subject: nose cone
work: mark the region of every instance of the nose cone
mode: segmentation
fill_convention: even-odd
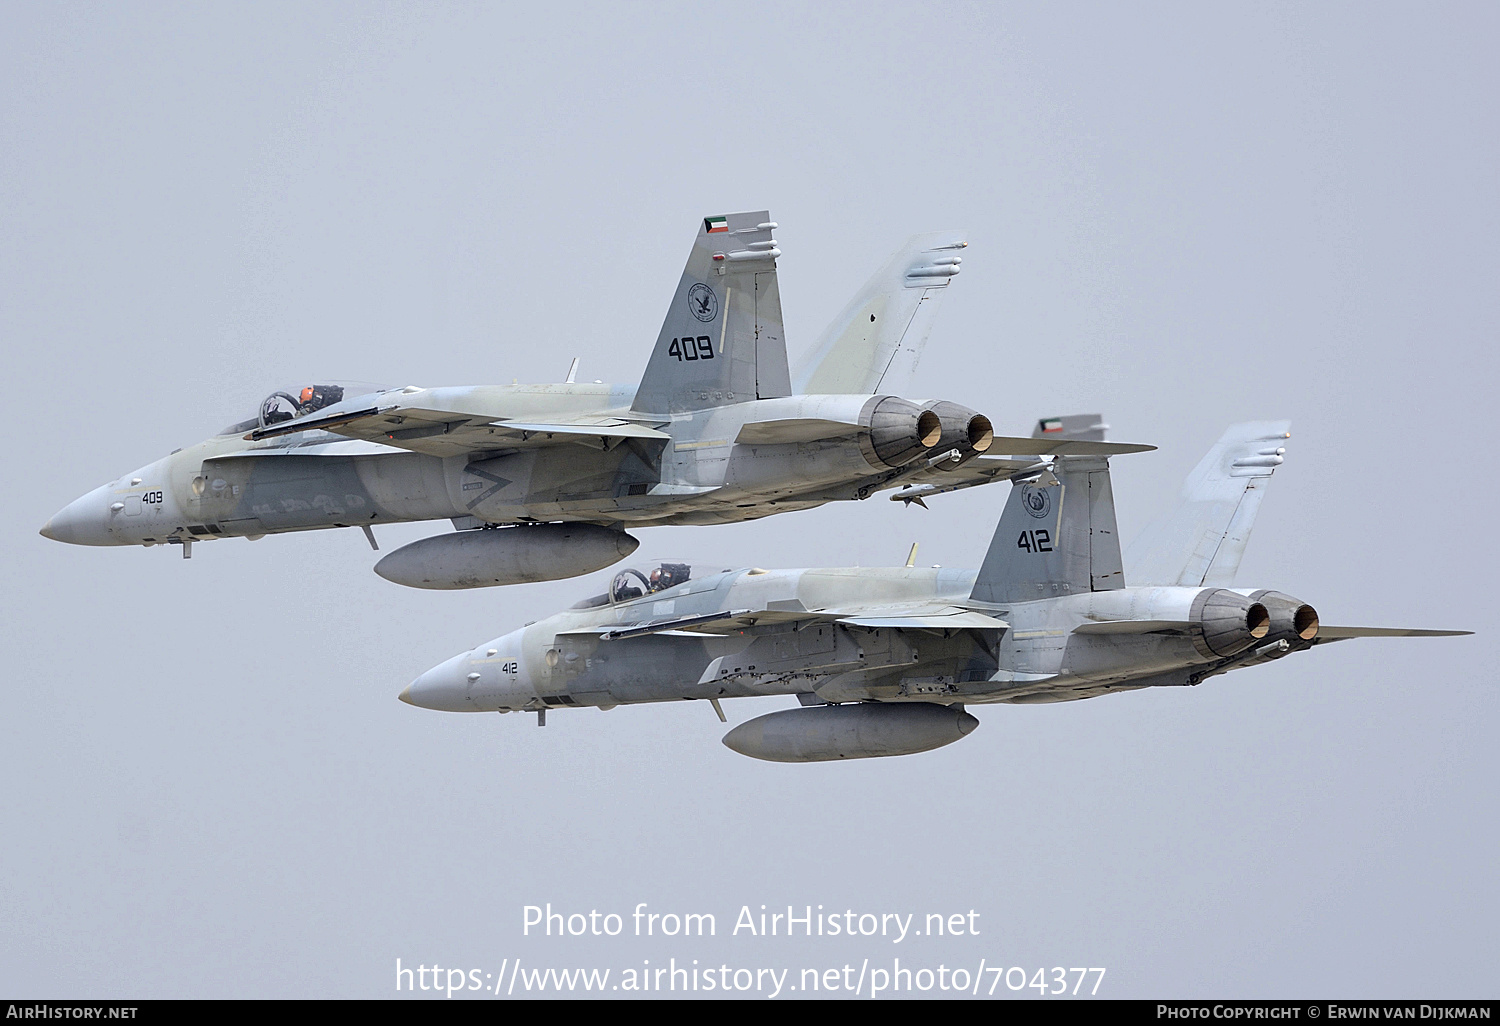
[[[72,544],[97,546],[119,544],[110,534],[110,518],[120,515],[120,511],[111,509],[110,485],[97,488],[69,504],[52,517],[40,530],[41,535],[52,540]]]
[[[400,700],[414,706],[443,711],[468,711],[471,707],[466,700],[468,690],[467,669],[470,653],[465,652],[455,656],[422,674],[398,695]]]

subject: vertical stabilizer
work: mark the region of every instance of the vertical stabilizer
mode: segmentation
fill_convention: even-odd
[[[1015,483],[972,592],[973,600],[999,604],[1072,594],[1119,589],[1125,586],[1107,458],[1093,456],[1057,457],[1053,469],[1031,483]]]
[[[959,252],[967,246],[962,231],[929,232],[912,237],[861,289],[799,361],[792,383],[798,394],[907,394],[934,320],[939,298],[960,267]]]
[[[637,412],[677,413],[791,394],[775,260],[780,254],[767,211],[712,216],[704,218],[632,406]]]
[[[1289,436],[1289,421],[1246,422],[1230,426],[1184,482],[1179,504],[1170,514],[1150,525],[1129,547],[1131,580],[1138,585],[1163,585],[1227,587],[1233,583],[1270,476],[1283,461],[1284,443]]]

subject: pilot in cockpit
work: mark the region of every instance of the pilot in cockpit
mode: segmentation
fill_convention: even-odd
[[[653,570],[650,576],[650,589],[652,593],[665,590],[687,581],[690,577],[690,568],[687,564],[673,563],[662,563],[657,569]]]
[[[307,414],[338,402],[342,400],[344,390],[341,386],[329,385],[310,385],[302,389],[299,398],[299,416]]]
[[[260,423],[262,427],[286,422],[309,414],[341,401],[344,397],[345,389],[337,385],[310,385],[302,388],[299,394],[295,396],[288,391],[277,391],[266,397],[261,406]]]

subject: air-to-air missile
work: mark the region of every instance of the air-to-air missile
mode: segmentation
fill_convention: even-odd
[[[1179,507],[1143,535],[1131,552],[1132,582],[1126,582],[1106,455],[1057,455],[1011,472],[1012,489],[982,566],[977,570],[905,567],[776,570],[740,569],[695,576],[686,563],[617,573],[604,592],[547,618],[460,654],[423,674],[399,695],[408,704],[443,711],[534,711],[542,724],[549,710],[685,700],[708,700],[723,720],[722,698],[795,697],[800,704],[736,725],[722,740],[736,752],[768,761],[803,762],[910,754],[948,745],[975,730],[974,705],[1066,702],[1149,687],[1194,685],[1229,670],[1262,664],[1335,641],[1369,637],[1430,637],[1470,632],[1327,626],[1308,602],[1278,591],[1231,586],[1268,480],[1285,457],[1286,422],[1257,422],[1231,426],[1188,478]],[[1080,435],[1099,440],[1097,417],[1043,421],[1037,434],[1056,433],[1059,452]]]

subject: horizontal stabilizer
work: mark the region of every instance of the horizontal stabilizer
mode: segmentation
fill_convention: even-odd
[[[1026,471],[1039,472],[1047,467],[1047,463],[1029,458],[1014,460],[982,456],[953,464],[947,460],[919,462],[910,473],[901,475],[903,487],[889,498],[893,501],[912,502],[940,494],[1007,480]]]
[[[1058,438],[1049,436],[1024,438],[995,436],[986,452],[1007,455],[1097,455],[1107,456],[1136,453],[1155,450],[1157,446],[1144,444],[1120,443],[1082,439]]]
[[[1396,628],[1325,626],[1318,626],[1316,639],[1318,642],[1362,638],[1393,637],[1444,637],[1473,635],[1473,631]]]
[[[1023,458],[1011,459],[990,455],[953,461],[950,454],[928,459],[925,466],[919,463],[901,477],[902,488],[891,497],[891,501],[918,502],[926,497],[1004,480],[1024,479],[1048,468],[1049,464],[1042,456],[1111,454],[1149,451],[1153,446],[1123,444],[1109,449],[1104,437],[1107,427],[1098,413],[1040,419],[1031,439],[1001,437],[992,440],[986,451],[1010,453]]]

